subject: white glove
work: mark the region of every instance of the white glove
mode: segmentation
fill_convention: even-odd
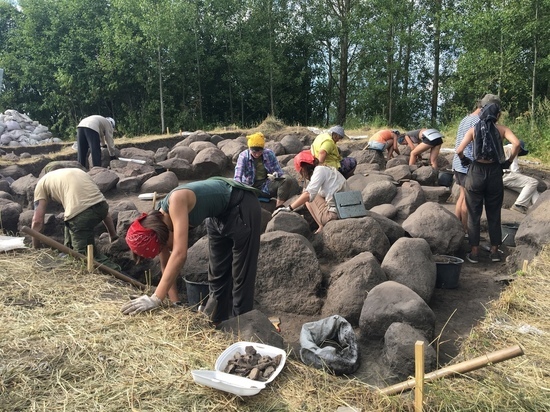
[[[144,295],[130,301],[124,304],[121,309],[122,313],[128,315],[134,315],[143,312],[152,310],[162,305],[162,300],[153,294],[151,297]]]
[[[289,208],[291,207],[282,207],[277,209],[272,213],[272,217],[275,217],[278,213],[283,212],[291,212],[293,211]]]
[[[278,173],[279,172],[274,172],[271,174],[267,174],[268,179],[270,180],[274,180],[279,178],[280,177]]]

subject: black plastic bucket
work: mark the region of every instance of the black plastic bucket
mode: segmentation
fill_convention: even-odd
[[[515,247],[516,246],[515,241],[515,236],[519,227],[519,224],[515,223],[511,223],[509,224],[502,224],[501,227],[503,239],[502,242],[503,245]]]
[[[453,183],[453,172],[448,170],[440,170],[438,174],[438,185],[440,186],[451,187]]]
[[[205,305],[208,299],[209,293],[209,284],[207,280],[201,280],[207,278],[207,274],[206,273],[202,274],[196,275],[191,275],[184,278],[186,286],[188,305],[193,308],[197,308],[202,305],[203,306]]]
[[[439,255],[435,257],[437,270],[436,281],[436,288],[449,289],[457,288],[459,283],[459,277],[464,260],[453,256],[443,255]]]

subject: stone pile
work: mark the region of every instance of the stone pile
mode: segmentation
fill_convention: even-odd
[[[9,109],[0,115],[0,145],[11,147],[23,147],[39,145],[49,143],[59,143],[63,141],[58,138],[54,138],[52,134],[46,126],[42,125],[37,121],[33,121],[30,117],[15,110]]]

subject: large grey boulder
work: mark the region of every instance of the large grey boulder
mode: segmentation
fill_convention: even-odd
[[[386,174],[390,175],[393,179],[397,181],[407,179],[411,179],[412,177],[411,168],[407,165],[398,165],[390,168],[386,168],[385,171]]]
[[[349,156],[355,158],[358,164],[374,164],[378,166],[378,170],[384,170],[386,166],[386,161],[382,152],[375,150],[368,149],[364,150],[355,150],[351,152]]]
[[[409,163],[409,156],[404,156],[406,155],[401,154],[387,161],[386,165],[386,169],[389,169],[396,166],[404,165],[408,165]]]
[[[381,266],[388,279],[404,285],[408,287],[419,295],[422,299],[428,303],[431,299],[435,288],[437,268],[428,244],[424,239],[416,238],[417,239],[403,237],[399,239],[393,244],[383,260]]]
[[[510,260],[515,269],[522,267],[523,261],[530,260],[538,254],[546,244],[550,243],[550,191],[546,191],[540,195],[536,204],[530,209],[528,214],[524,217],[519,226],[515,238],[516,248]]]
[[[189,163],[187,159],[179,158],[175,157],[173,158],[167,159],[159,163],[159,166],[161,166],[167,170],[169,170],[175,174],[179,180],[191,180],[195,177],[195,173],[193,165]]]
[[[285,148],[281,142],[271,141],[266,141],[264,147],[273,151],[276,156],[281,156],[287,154]]]
[[[147,150],[134,147],[121,148],[119,157],[132,159],[135,160],[142,160],[146,161],[146,164],[150,165],[154,164],[155,152],[151,150]]]
[[[110,170],[98,167],[93,167],[89,173],[92,179],[96,184],[101,192],[105,193],[116,187],[117,184],[120,179],[118,175],[114,172]]]
[[[402,224],[404,230],[408,232],[413,237],[425,239],[429,244],[433,254],[455,255],[458,252],[464,239],[464,231],[461,223],[456,216],[440,204],[432,202],[426,202],[415,210]]]
[[[397,186],[390,181],[386,180],[379,180],[369,184],[365,186],[361,193],[364,205],[367,210],[379,205],[391,203],[393,199],[397,193]]]
[[[177,177],[175,173],[171,171],[168,171],[152,177],[143,183],[140,189],[141,193],[149,193],[153,192],[162,193],[168,193],[173,189],[178,186],[179,182]]]
[[[31,174],[21,177],[14,181],[11,185],[11,192],[14,196],[15,200],[22,205],[31,206],[34,198],[34,192],[38,179]]]
[[[239,341],[256,342],[280,348],[285,349],[283,337],[277,331],[274,326],[266,315],[260,311],[256,309],[222,322],[217,328],[218,329],[228,333],[232,333]]]
[[[208,273],[209,255],[209,244],[207,236],[204,236],[197,241],[188,249],[187,258],[183,268],[181,272],[184,276],[191,276],[202,273]]]
[[[431,166],[422,166],[415,170],[412,174],[412,178],[418,182],[422,185],[429,186],[433,186],[437,183],[438,179],[438,172],[434,170]]]
[[[417,294],[409,288],[399,283],[392,281],[387,281],[373,288],[370,292],[365,300],[361,313],[359,324],[361,332],[361,337],[369,339],[379,339],[383,337],[392,323],[397,322],[406,323],[419,330],[430,342],[433,337],[435,326],[435,314],[423,299]]]
[[[393,377],[398,381],[403,381],[415,373],[415,343],[421,340],[424,344],[424,371],[429,372],[435,369],[437,364],[437,355],[435,350],[430,344],[429,340],[420,331],[405,323],[395,322],[390,325],[384,336],[384,346],[383,351],[385,360]]]
[[[211,142],[209,141],[197,141],[189,144],[189,148],[191,148],[197,154],[206,149],[217,148],[217,146]]]
[[[305,315],[313,315],[318,313],[323,302],[318,295],[322,282],[322,275],[318,261],[312,246],[306,238],[297,234],[277,231],[263,234],[261,238],[256,283],[256,300],[264,310],[275,312],[287,312]]]
[[[5,235],[14,235],[18,228],[19,217],[23,210],[22,206],[18,203],[7,199],[0,199],[0,221],[1,225],[0,229],[4,232]]]
[[[398,211],[396,219],[399,221],[403,221],[421,205],[426,202],[425,195],[419,183],[414,181],[413,181],[403,183],[401,187],[398,187],[397,193],[391,203],[396,207]]]
[[[218,148],[226,155],[226,157],[230,159],[233,164],[236,164],[238,157],[243,151],[247,150],[247,146],[239,141],[233,140],[224,140],[218,144]],[[221,143],[226,142],[223,144]]]
[[[386,276],[377,259],[369,252],[363,252],[346,262],[339,265],[332,271],[326,299],[322,311],[322,316],[327,317],[333,315],[339,315],[343,317],[354,326],[358,325],[362,307],[366,297],[370,290],[379,284],[387,280]]]
[[[362,252],[370,252],[380,261],[382,261],[391,244],[377,221],[371,217],[364,217],[362,218],[353,218],[334,220],[327,223],[321,232],[324,247],[323,252],[330,256],[336,261],[342,261],[355,256]]]
[[[223,151],[222,151],[216,147],[210,147],[202,150],[198,153],[193,162],[195,178],[198,179],[204,179],[209,177],[222,175],[222,173],[228,165],[228,159]]]
[[[285,151],[285,153],[290,154],[296,154],[303,150],[304,145],[300,139],[294,135],[287,135],[282,138],[280,142],[283,147],[284,147]]]
[[[375,219],[388,239],[391,245],[398,239],[406,235],[406,233],[402,226],[385,216],[374,211],[375,210],[371,210],[366,212],[366,216],[370,217]],[[389,207],[392,207],[392,205],[385,205]]]
[[[190,164],[191,164],[196,156],[196,152],[191,147],[183,145],[175,147],[167,153],[166,159],[163,160],[175,158],[184,159]]]
[[[356,173],[347,179],[348,184],[350,188],[350,190],[355,191],[362,191],[367,185],[368,181],[366,176],[365,175]]]
[[[311,231],[307,222],[302,216],[297,213],[289,212],[279,212],[276,216],[270,219],[266,227],[265,232],[271,232],[279,230],[292,233],[296,233],[308,238],[312,235]]]

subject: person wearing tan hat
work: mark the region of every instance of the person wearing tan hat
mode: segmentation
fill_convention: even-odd
[[[351,157],[342,157],[337,145],[338,141],[342,140],[345,136],[344,128],[340,126],[334,126],[328,130],[328,132],[319,134],[312,143],[311,147],[311,151],[314,157],[318,159],[319,164],[333,167],[339,170],[346,179],[353,175],[357,164],[356,159]]]
[[[261,133],[255,133],[247,137],[248,149],[240,153],[235,167],[234,180],[258,189],[263,193],[263,197],[269,198],[276,197],[276,207],[280,207],[292,196],[300,192],[300,187],[296,179],[290,176],[286,176],[279,163],[274,152],[265,148],[265,136]]]

